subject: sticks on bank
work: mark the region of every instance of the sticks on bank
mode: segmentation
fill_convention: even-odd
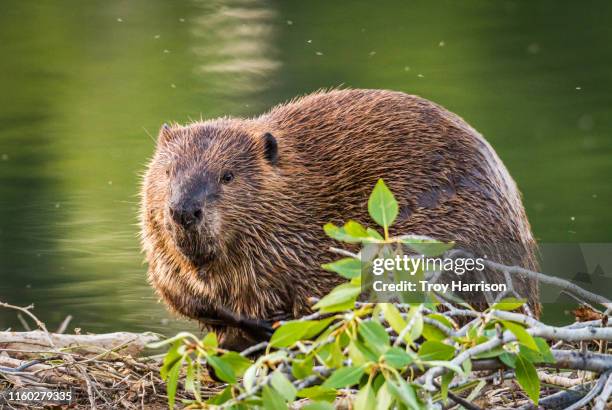
[[[20,307],[0,301],[0,306],[18,311],[31,319],[40,330],[21,332],[8,331],[0,332],[0,391],[4,391],[8,388],[49,389],[71,390],[75,396],[73,403],[80,408],[112,409],[117,408],[145,408],[145,404],[165,408],[167,399],[165,385],[159,376],[161,361],[158,357],[138,357],[148,343],[159,340],[159,336],[152,333],[139,334],[124,332],[93,335],[63,334],[69,320],[64,321],[57,333],[50,333],[44,324],[31,312],[32,306]],[[10,402],[11,407],[33,408],[37,406],[44,407],[53,403]],[[191,399],[189,395],[179,392],[177,399]],[[0,407],[6,404],[0,394]]]

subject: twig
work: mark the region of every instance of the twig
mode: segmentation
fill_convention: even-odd
[[[254,345],[244,350],[240,353],[243,356],[247,357],[252,354],[259,351],[267,349],[268,344],[267,340]]]
[[[21,313],[19,313],[18,312],[17,317],[23,327],[26,331],[30,331],[31,329],[29,325],[25,319],[23,317]]]
[[[612,394],[612,372],[608,377],[602,392],[597,398],[594,402],[593,410],[604,410],[605,407],[609,399]]]
[[[60,334],[64,333],[68,326],[68,325],[72,319],[72,317],[71,315],[67,315],[65,319],[62,322],[56,331],[56,333]]]
[[[543,371],[538,371],[537,373],[540,380],[544,383],[561,387],[565,388],[569,388],[574,387],[583,383],[583,380],[579,378],[572,378],[560,376],[559,375],[549,374]]]
[[[560,350],[550,350],[555,359],[555,363],[535,363],[536,366],[549,368],[581,370],[598,373],[602,373],[612,369],[612,355],[587,352]],[[496,370],[506,368],[506,365],[497,359],[480,359],[472,361],[472,370],[479,371],[490,370]]]
[[[357,259],[361,259],[359,255],[346,250],[340,248],[330,247],[330,251],[341,255]]]
[[[597,309],[587,302],[573,294],[564,290],[560,291],[560,295],[563,294],[568,296],[573,299],[578,303],[581,305],[587,306],[590,309],[601,314],[602,312]]]
[[[48,341],[50,347],[55,347],[55,346],[44,323],[38,319],[35,315],[28,311],[33,308],[33,304],[26,307],[21,307],[13,305],[0,301],[0,307],[6,307],[4,308],[14,309],[24,313],[30,317],[45,334]]]
[[[443,332],[446,336],[453,337],[458,336],[457,332],[447,326],[446,326],[439,321],[431,318],[424,317],[423,322],[432,326],[435,327]]]

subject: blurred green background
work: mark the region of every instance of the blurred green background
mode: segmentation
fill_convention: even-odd
[[[612,2],[502,1],[344,1],[185,1],[27,2],[3,0],[0,25],[0,300],[20,305],[35,304],[35,312],[53,329],[68,314],[75,316],[71,326],[94,332],[125,329],[169,332],[194,325],[172,319],[148,287],[137,234],[139,176],[153,150],[155,135],[161,123],[229,115],[254,115],[286,99],[324,87],[344,86],[392,89],[417,94],[442,104],[466,119],[492,143],[518,183],[537,239],[552,242],[611,242],[612,166]],[[0,328],[21,328],[14,312],[1,309]]]

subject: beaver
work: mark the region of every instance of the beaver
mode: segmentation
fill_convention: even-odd
[[[262,336],[253,335],[259,323],[301,316],[309,311],[309,297],[321,297],[344,280],[336,274],[321,269],[321,264],[338,258],[328,250],[335,242],[324,234],[322,226],[329,221],[338,224],[350,219],[370,225],[366,202],[378,178],[383,178],[398,200],[400,214],[389,233],[424,235],[446,241],[453,241],[467,249],[486,248],[490,259],[535,270],[537,266],[535,244],[518,188],[492,147],[461,118],[429,100],[399,92],[382,90],[336,89],[316,92],[277,106],[257,118],[245,119],[227,117],[184,125],[162,125],[154,154],[143,181],[141,212],[142,245],[147,258],[149,281],[170,309],[220,332],[222,343],[229,348],[242,348]],[[519,277],[513,287],[539,312],[537,284]]]

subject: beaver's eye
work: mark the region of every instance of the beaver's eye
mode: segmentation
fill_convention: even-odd
[[[233,181],[234,177],[234,174],[230,171],[228,171],[224,173],[221,179],[221,182],[225,184],[227,184]]]
[[[165,172],[166,176],[170,176],[170,169],[166,169]]]

